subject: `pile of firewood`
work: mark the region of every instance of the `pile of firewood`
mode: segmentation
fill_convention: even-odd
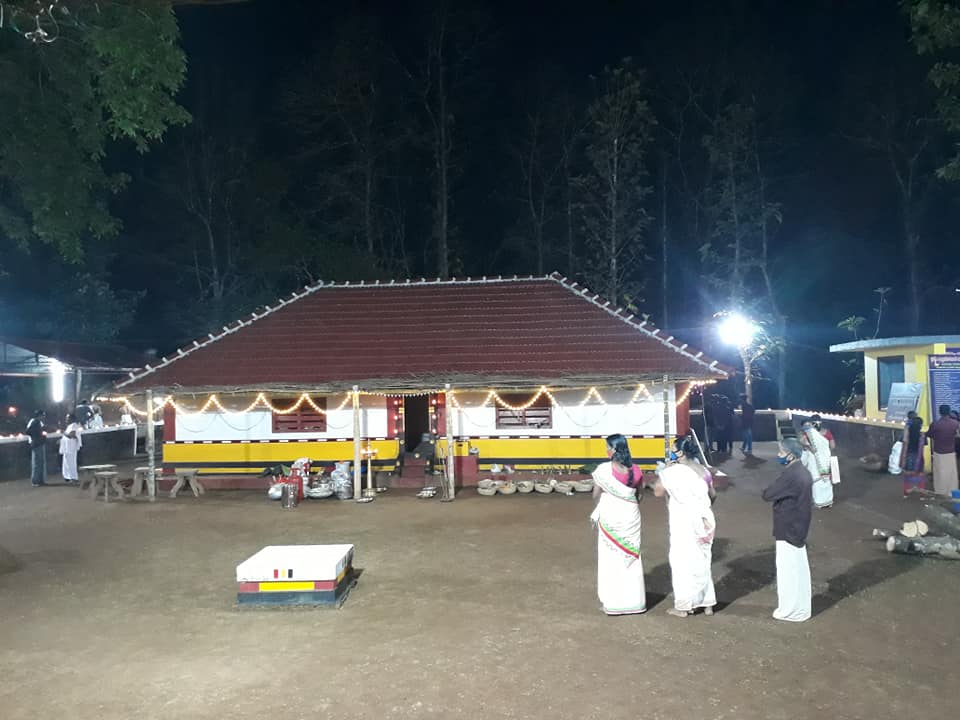
[[[903,524],[899,530],[873,529],[873,536],[886,541],[887,552],[915,555],[929,555],[952,560],[960,560],[960,518],[945,508],[937,505],[924,505],[920,512],[918,519]],[[931,535],[931,529],[937,534]]]

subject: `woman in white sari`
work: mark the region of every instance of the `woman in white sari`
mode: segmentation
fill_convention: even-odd
[[[812,492],[814,505],[819,508],[826,508],[833,505],[834,499],[833,480],[831,470],[831,453],[829,441],[818,431],[812,421],[805,421],[802,426],[799,439],[803,448],[802,463],[809,471],[813,479]]]
[[[609,462],[600,464],[593,473],[594,485],[593,497],[600,498],[591,517],[598,529],[598,596],[607,615],[622,615],[643,613],[646,609],[645,586],[640,552],[641,520],[639,509],[639,494],[643,479],[642,470],[633,464],[626,438],[616,433],[606,439]]]
[[[693,614],[697,608],[703,608],[705,614],[712,615],[717,600],[712,576],[712,547],[716,526],[716,522],[711,507],[711,491],[702,474],[680,461],[658,470],[658,480],[653,490],[657,497],[667,496],[669,528],[669,559],[675,606],[667,612],[678,617],[686,617]]]

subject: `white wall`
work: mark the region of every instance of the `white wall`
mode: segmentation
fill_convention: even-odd
[[[500,436],[556,436],[605,435],[617,432],[627,435],[664,435],[662,390],[653,386],[650,390],[654,400],[642,396],[634,403],[628,404],[635,391],[601,391],[605,405],[592,398],[585,406],[579,406],[586,394],[586,390],[568,391],[557,391],[553,393],[560,407],[552,408],[552,428],[496,428],[496,409],[492,401],[487,407],[479,407],[486,397],[486,393],[457,393],[456,397],[463,410],[453,409],[455,434],[459,437]],[[674,407],[675,392],[672,386],[668,394],[670,404],[670,433],[676,433],[676,415]]]
[[[500,436],[558,436],[605,435],[616,432],[628,435],[664,435],[661,388],[650,386],[651,399],[641,395],[633,404],[627,404],[634,395],[634,390],[600,390],[606,405],[593,398],[584,406],[579,406],[586,394],[586,390],[556,391],[554,395],[560,407],[553,407],[551,428],[496,428],[496,406],[479,407],[487,396],[486,392],[459,392],[455,395],[463,410],[452,409],[455,435],[459,437]],[[176,441],[228,440],[243,441],[294,439],[326,439],[353,438],[353,410],[348,406],[340,410],[331,409],[327,415],[327,432],[274,433],[272,429],[272,413],[263,407],[247,413],[233,412],[207,412],[197,415],[177,414],[176,419]],[[361,403],[362,436],[370,438],[386,437],[389,420],[386,399],[378,396],[364,396]],[[671,385],[668,395],[671,406],[670,433],[676,432],[675,391]]]
[[[340,410],[331,409],[327,415],[327,432],[312,431],[301,433],[274,433],[272,429],[272,414],[268,409],[260,408],[247,413],[233,412],[222,413],[211,412],[195,415],[176,414],[176,441],[231,440],[329,439],[353,438],[353,409],[348,405]],[[374,397],[365,398],[361,401],[361,427],[363,437],[386,437],[388,422],[384,398]]]

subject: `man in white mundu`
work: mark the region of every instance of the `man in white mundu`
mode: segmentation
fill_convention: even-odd
[[[62,456],[62,476],[64,481],[68,483],[79,481],[77,461],[78,453],[82,445],[82,429],[73,413],[67,415],[67,426],[60,438],[59,452]]]
[[[812,586],[806,547],[812,512],[812,487],[815,480],[801,461],[803,450],[798,440],[786,437],[781,443],[778,462],[786,468],[779,478],[770,486],[763,490],[763,499],[773,503],[773,532],[776,542],[776,560],[778,607],[773,613],[774,619],[795,622],[802,622],[810,618],[812,613]]]

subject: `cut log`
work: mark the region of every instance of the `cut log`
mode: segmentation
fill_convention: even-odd
[[[900,534],[908,538],[916,538],[924,536],[928,533],[929,528],[927,524],[920,520],[916,520],[903,524],[900,530]]]
[[[936,531],[950,536],[954,538],[960,539],[960,518],[945,508],[937,505],[925,505],[920,512],[921,517]]]
[[[886,540],[887,552],[916,555],[934,555],[949,559],[960,559],[960,540],[945,536],[934,536],[911,538],[900,536],[892,536]]]
[[[879,528],[874,528],[872,532],[872,536],[877,539],[884,540],[888,538],[893,537],[899,534],[898,530],[894,530]]]

